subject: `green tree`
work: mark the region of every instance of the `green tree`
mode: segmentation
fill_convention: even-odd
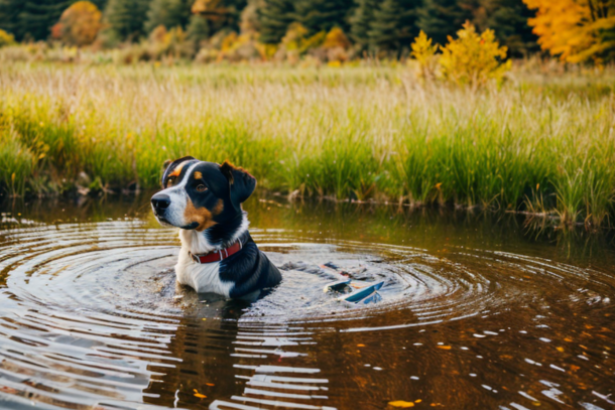
[[[369,32],[371,28],[371,24],[374,18],[374,11],[378,8],[379,0],[356,0],[355,8],[350,19],[350,31],[351,37],[361,50],[368,48],[370,41]]]
[[[353,6],[353,0],[297,0],[294,2],[296,13],[295,20],[299,22],[308,29],[308,35],[312,35],[318,32],[327,32],[335,27],[339,27],[348,32],[349,26],[349,16]]]
[[[260,33],[259,42],[266,44],[279,44],[286,33],[290,24],[293,22],[295,8],[292,0],[264,0],[262,5],[257,10],[257,17],[260,28]]]
[[[532,32],[532,28],[528,24],[528,19],[536,16],[535,12],[531,10],[524,4],[522,0],[480,0],[480,8],[481,12],[475,18],[475,24],[483,31],[489,28],[494,30],[496,37],[500,43],[508,47],[509,55],[513,57],[523,57],[540,49],[537,43],[538,37]]]
[[[133,40],[144,34],[144,24],[147,18],[147,13],[149,6],[149,0],[109,0],[105,12],[106,19],[109,25],[109,29],[121,40]]]
[[[49,37],[51,28],[58,20],[62,12],[74,1],[68,0],[28,0],[19,2],[14,0],[0,0],[0,28],[14,34],[18,41],[27,40],[44,40]]]
[[[145,31],[148,33],[161,24],[168,29],[179,26],[179,27],[186,28],[189,22],[191,14],[191,2],[188,0],[152,0],[151,4],[147,13],[147,20],[145,24]]]
[[[202,41],[208,39],[210,35],[210,31],[208,23],[206,19],[201,16],[197,15],[191,15],[187,29],[187,37],[198,45]]]
[[[467,20],[474,21],[474,13],[478,7],[477,0],[424,0],[423,6],[418,11],[418,28],[422,30],[437,43],[444,45],[447,41],[447,36],[453,36]]]
[[[24,4],[23,0],[0,0],[0,28],[14,35],[17,41],[21,41],[25,33],[24,32],[21,26],[19,18],[24,9]]]
[[[384,0],[378,9],[374,11],[373,19],[370,25],[369,38],[371,46],[380,51],[401,51],[403,45],[409,45],[413,38],[418,35],[418,30],[416,24],[417,1],[409,0]]]

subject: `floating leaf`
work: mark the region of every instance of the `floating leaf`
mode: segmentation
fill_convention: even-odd
[[[450,350],[451,348],[451,346],[447,345],[441,345],[437,346],[437,348],[445,350]]]
[[[415,404],[413,402],[409,402],[401,400],[396,400],[398,401],[392,401],[388,403],[389,405],[394,407],[405,408],[414,407]]]

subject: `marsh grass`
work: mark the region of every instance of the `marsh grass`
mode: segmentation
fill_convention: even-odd
[[[517,70],[505,87],[476,92],[415,81],[410,70],[403,67],[300,68],[224,66],[100,66],[9,63],[0,67],[0,161],[7,166],[0,170],[0,182],[12,195],[65,190],[82,171],[112,188],[136,182],[144,188],[157,187],[163,160],[188,155],[212,161],[230,160],[250,170],[266,189],[363,200],[376,199],[412,204],[451,203],[462,206],[557,213],[565,223],[609,224],[614,215],[615,169],[615,100],[613,90],[615,71],[563,73],[557,76]]]

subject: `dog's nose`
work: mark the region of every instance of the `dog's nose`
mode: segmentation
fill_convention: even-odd
[[[170,198],[168,195],[162,194],[157,194],[152,197],[151,202],[155,212],[158,214],[163,212],[166,208],[168,208],[171,202]]]

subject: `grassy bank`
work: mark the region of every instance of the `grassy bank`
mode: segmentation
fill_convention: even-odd
[[[210,161],[230,160],[245,167],[258,177],[260,185],[269,189],[340,198],[383,199],[414,204],[441,203],[560,214],[564,222],[588,222],[597,227],[614,221],[615,167],[615,71],[533,74],[517,68],[504,88],[478,92],[418,83],[406,67],[292,68],[213,66],[157,67],[152,65],[118,67],[111,65],[94,66],[11,63],[0,66],[0,183],[8,194],[18,195],[60,192],[71,189],[81,172],[88,174],[91,183],[120,189],[134,182],[145,188],[157,186],[163,160],[189,154]]]

